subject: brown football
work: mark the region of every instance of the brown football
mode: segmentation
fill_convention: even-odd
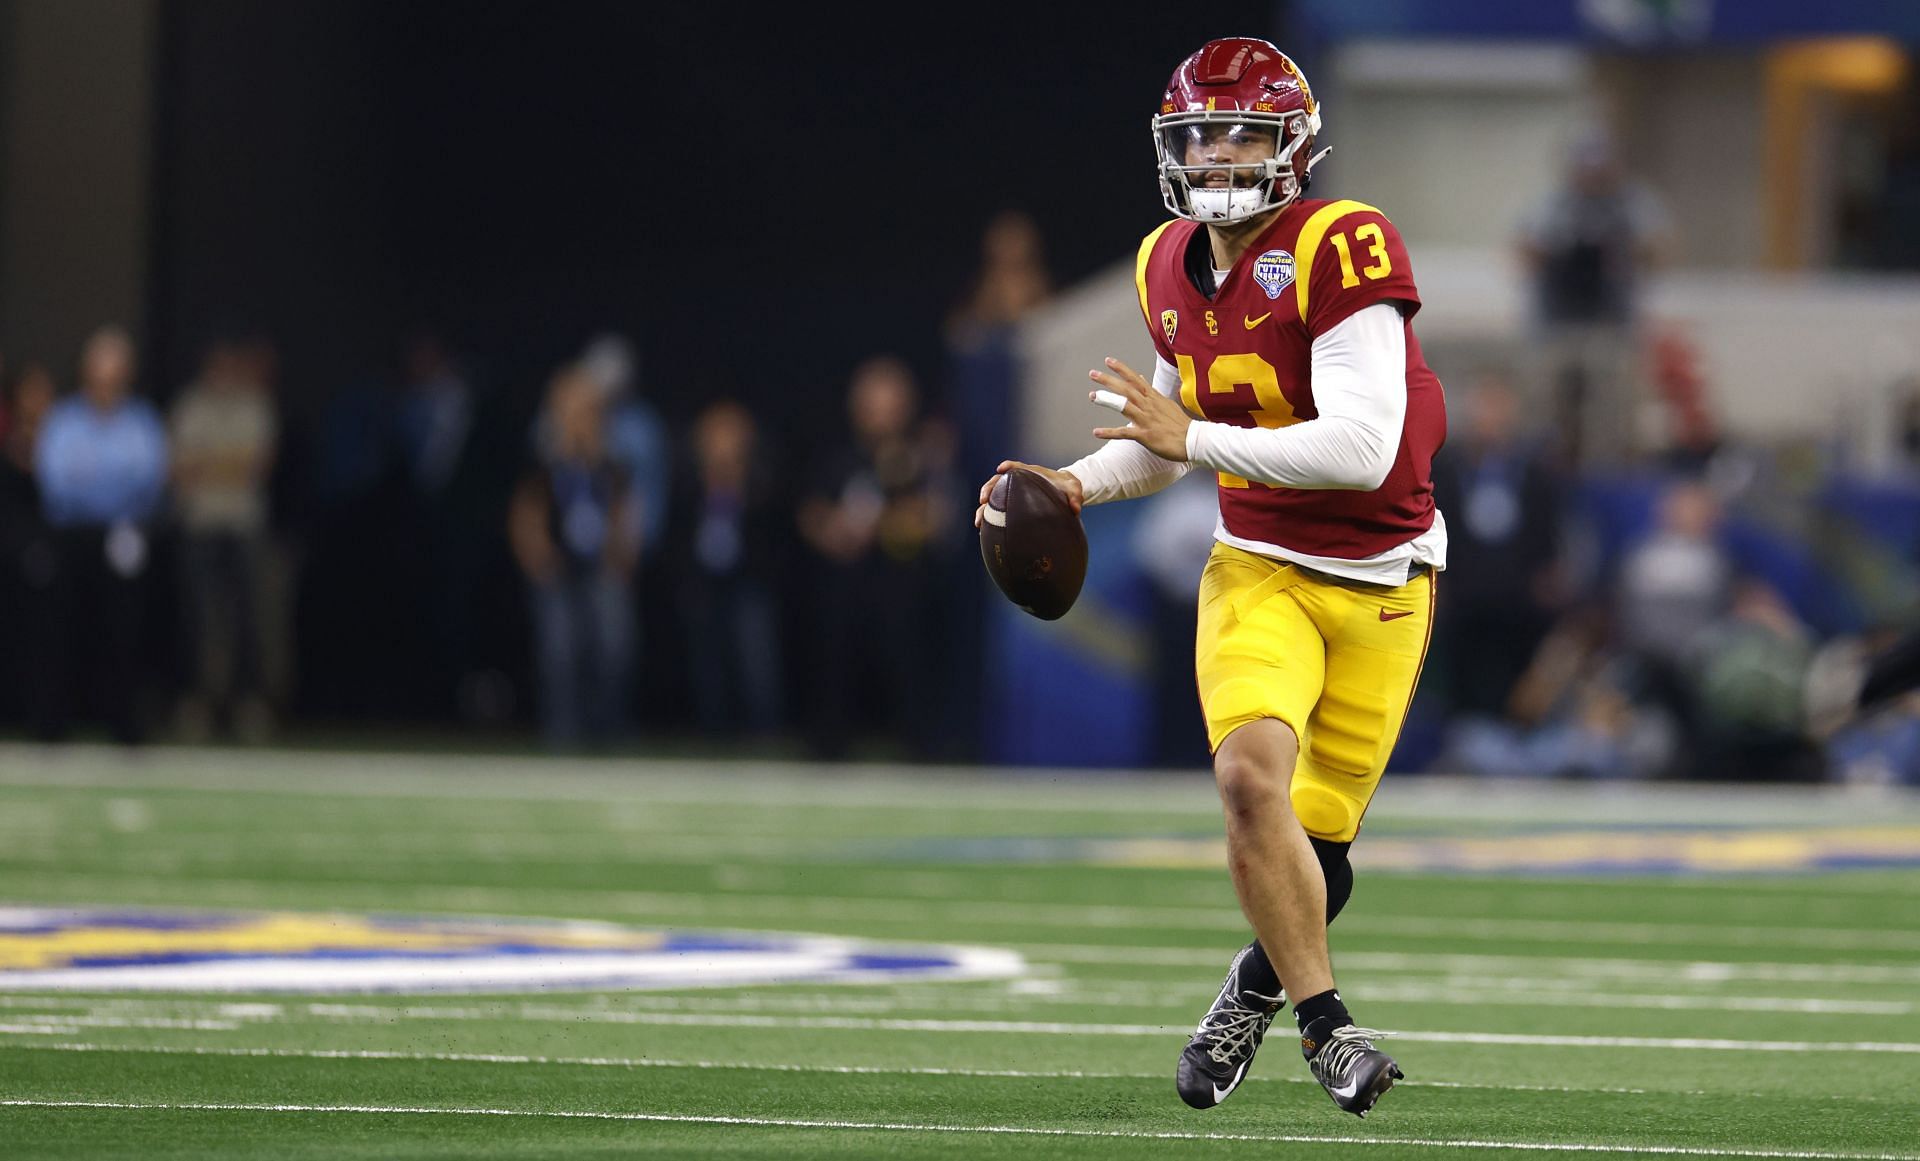
[[[980,529],[981,551],[986,568],[1002,592],[1020,609],[1044,620],[1057,620],[1072,607],[1083,586],[1089,553],[1084,527],[1062,492],[1038,472],[1016,468],[999,478],[990,492]]]

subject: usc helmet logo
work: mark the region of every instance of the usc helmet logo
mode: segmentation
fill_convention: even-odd
[[[1309,85],[1304,75],[1291,58],[1282,53],[1279,57],[1280,68],[1297,82],[1303,101],[1305,110],[1310,116],[1315,112],[1316,104]]]

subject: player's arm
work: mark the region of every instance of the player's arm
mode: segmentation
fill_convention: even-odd
[[[1405,322],[1395,302],[1378,302],[1356,311],[1313,341],[1310,369],[1318,418],[1280,429],[1239,428],[1217,423],[1192,422],[1186,433],[1186,451],[1191,462],[1251,480],[1291,488],[1371,491],[1380,487],[1395,464],[1407,407]]]
[[[1115,439],[1063,470],[1079,479],[1086,490],[1086,503],[1093,504],[1144,497],[1160,491],[1181,479],[1190,468],[1189,463],[1163,458],[1141,442]],[[1177,409],[1181,385],[1178,369],[1163,357],[1156,355],[1156,365],[1151,383],[1152,390]]]
[[[1404,321],[1395,303],[1382,302],[1364,307],[1335,324],[1312,344],[1312,373],[1318,418],[1283,428],[1263,429],[1192,420],[1178,404],[1146,388],[1137,373],[1110,359],[1108,372],[1093,372],[1093,379],[1119,396],[1130,424],[1124,428],[1097,429],[1095,435],[1143,449],[1163,462],[1176,460],[1283,487],[1372,491],[1380,486],[1395,462],[1406,410]]]
[[[1000,474],[1020,467],[1040,472],[1064,492],[1076,513],[1085,505],[1143,497],[1158,492],[1183,477],[1189,469],[1188,463],[1166,460],[1138,442],[1112,441],[1060,470],[1009,460],[997,465],[996,474],[981,487],[979,502],[982,506]],[[1163,358],[1158,358],[1151,389],[1176,407],[1180,387],[1179,370]],[[981,517],[977,509],[974,523],[978,527]]]

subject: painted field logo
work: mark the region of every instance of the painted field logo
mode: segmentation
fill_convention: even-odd
[[[1022,974],[1022,957],[999,949],[929,945],[893,945],[830,937],[640,929],[593,922],[504,920],[476,917],[402,917],[328,913],[167,911],[140,909],[0,909],[0,989],[298,993],[660,989],[807,982],[998,978]]]

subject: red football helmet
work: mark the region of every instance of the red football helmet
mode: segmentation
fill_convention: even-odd
[[[1178,66],[1170,80],[1153,127],[1163,199],[1170,213],[1199,222],[1239,221],[1289,204],[1304,192],[1312,165],[1321,157],[1311,150],[1321,125],[1320,108],[1300,68],[1270,42],[1250,37],[1212,40]],[[1209,145],[1222,139],[1233,143],[1232,164],[1222,164]],[[1245,146],[1265,142],[1270,136],[1272,153],[1247,163]],[[1207,187],[1206,174],[1229,173],[1228,186]]]

